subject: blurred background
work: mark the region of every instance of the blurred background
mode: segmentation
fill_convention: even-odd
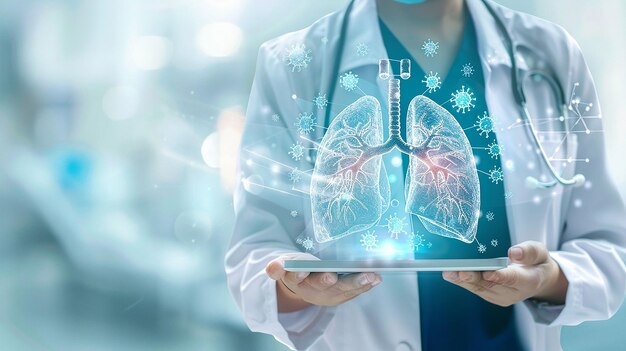
[[[321,16],[342,7],[347,1],[239,0],[5,0],[0,2],[0,348],[2,350],[285,350],[272,337],[248,332],[227,290],[223,262],[233,220],[231,194],[234,178],[234,161],[259,45],[272,37],[307,26]],[[626,128],[623,110],[626,72],[626,4],[619,0],[584,1],[580,0],[501,0],[503,4],[560,23],[579,41],[596,80],[603,108],[610,169],[622,192],[626,194],[626,164],[619,152],[626,149],[626,140],[620,131]],[[564,328],[562,343],[566,350],[623,350],[626,313],[625,307],[611,320]]]

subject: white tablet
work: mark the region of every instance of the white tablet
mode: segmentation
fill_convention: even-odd
[[[505,256],[500,258],[480,259],[438,259],[416,260],[386,260],[352,261],[305,260],[286,260],[284,263],[285,270],[292,272],[327,272],[346,273],[369,272],[406,272],[429,271],[485,271],[496,270],[507,267],[508,260]]]

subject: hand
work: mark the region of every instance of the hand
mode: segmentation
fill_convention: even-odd
[[[270,262],[266,267],[266,272],[269,277],[276,281],[276,287],[279,312],[291,312],[303,309],[313,304],[323,306],[335,306],[350,300],[372,288],[382,282],[382,278],[374,273],[364,273],[352,274],[338,277],[336,273],[327,273],[289,272],[285,271],[283,263],[286,259],[317,259],[313,256],[305,254],[306,258],[301,255],[292,255],[282,256]]]
[[[528,241],[512,247],[508,250],[508,255],[513,265],[496,271],[476,272],[443,272],[443,278],[448,281],[464,288],[492,303],[505,307],[527,299],[533,298],[556,304],[564,304],[568,286],[568,282],[557,263],[552,259],[544,245],[538,242]]]

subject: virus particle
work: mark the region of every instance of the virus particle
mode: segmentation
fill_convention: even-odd
[[[479,244],[478,247],[478,252],[480,253],[484,253],[486,252],[487,248],[484,244]]]
[[[366,233],[361,235],[361,239],[360,242],[367,252],[368,251],[375,249],[378,245],[378,241],[377,236],[374,231],[369,231]]]
[[[328,105],[328,99],[326,98],[326,94],[323,94],[319,93],[313,100],[314,104],[318,107],[316,108],[320,109],[320,110],[324,108]]]
[[[493,212],[489,211],[486,215],[486,219],[489,221],[493,221],[495,217]]]
[[[411,233],[408,238],[407,242],[410,249],[414,251],[419,251],[419,248],[424,246],[426,244],[423,235],[422,235],[417,232],[418,233]]]
[[[425,245],[429,248],[431,248],[433,244],[431,243],[433,242],[429,242]]]
[[[280,116],[277,114],[273,114],[271,117],[272,121],[277,122],[280,120]]]
[[[406,234],[404,227],[408,224],[403,221],[406,219],[397,217],[397,214],[392,215],[391,214],[387,220],[387,221],[386,225],[391,237],[395,237],[395,239],[398,239],[398,235],[402,233]]]
[[[305,44],[294,44],[286,50],[286,53],[284,57],[284,62],[292,68],[292,72],[298,71],[299,72],[307,68],[312,59],[311,54],[311,50],[306,48]]]
[[[473,102],[477,99],[473,97],[474,93],[467,87],[467,91],[463,85],[462,88],[456,91],[456,93],[452,93],[453,108],[456,108],[456,111],[464,113],[469,110],[475,106]]]
[[[433,57],[436,55],[439,48],[439,43],[435,42],[430,39],[424,41],[422,46],[422,50],[425,56],[429,57]]]
[[[489,177],[492,182],[496,184],[497,184],[501,181],[503,181],[503,173],[501,169],[501,168],[494,166],[494,168],[490,171],[489,172]]]
[[[424,206],[420,206],[418,210],[422,213],[424,213],[426,211],[426,207]]]
[[[312,113],[308,113],[304,112],[299,114],[297,121],[293,124],[298,128],[299,133],[304,134],[308,134],[314,130],[316,123]]]
[[[347,73],[340,77],[340,85],[347,91],[353,91],[357,86],[359,81],[358,74],[353,74],[351,71]]]
[[[499,158],[497,157],[501,155],[503,149],[498,143],[494,141],[495,142],[490,143],[487,147],[488,152],[492,158]]]
[[[309,237],[306,237],[299,242],[306,251],[310,251],[314,249],[314,244],[313,240]]]
[[[504,195],[505,199],[511,199],[513,197],[513,193],[510,191],[506,191]]]
[[[441,86],[441,79],[436,72],[434,73],[431,71],[430,73],[424,76],[424,80],[422,80],[422,83],[424,83],[429,93],[437,91]]]
[[[497,247],[498,243],[498,240],[496,239],[492,239],[491,242],[491,246],[493,247]]]
[[[391,206],[393,207],[397,207],[399,204],[399,200],[395,199],[392,199],[390,203]]]
[[[299,168],[293,168],[289,173],[289,179],[292,183],[296,183],[300,181],[301,179],[301,172],[297,169]]]
[[[294,218],[298,216],[298,211],[294,210],[293,209],[290,213],[290,215]]]
[[[327,44],[329,40],[328,39],[327,37],[322,37],[321,40],[322,44]]]
[[[470,77],[473,75],[474,71],[474,69],[472,65],[468,63],[462,66],[461,72],[464,77]]]
[[[368,55],[369,53],[369,47],[364,43],[358,43],[356,46],[356,52],[357,56],[359,56],[363,57]]]
[[[478,119],[475,125],[476,128],[480,135],[484,135],[487,139],[489,137],[489,133],[493,132],[495,127],[494,119],[485,112],[484,111],[483,116],[478,116]]]
[[[294,160],[298,161],[303,157],[304,153],[304,149],[303,145],[299,142],[296,144],[292,144],[291,148],[290,146],[290,151],[288,152]]]

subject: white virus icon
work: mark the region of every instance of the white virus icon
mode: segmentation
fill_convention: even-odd
[[[316,105],[318,109],[322,109],[326,107],[328,104],[328,99],[326,98],[326,94],[323,94],[319,93],[313,100],[314,104]]]
[[[463,76],[466,77],[470,77],[473,75],[474,71],[474,69],[472,65],[468,63],[463,65],[461,71]]]
[[[425,245],[429,248],[431,248],[433,244],[431,243],[433,242],[429,242]]]
[[[295,125],[298,129],[299,133],[304,134],[308,134],[314,130],[316,123],[312,113],[308,113],[304,112],[299,114],[297,121]]]
[[[487,147],[488,152],[492,158],[498,158],[498,156],[500,156],[503,150],[503,149],[498,143],[494,141],[495,142],[490,143]]]
[[[480,244],[479,243],[478,248],[479,253],[485,253],[487,249],[487,248],[484,244]]]
[[[293,209],[290,213],[290,215],[294,218],[298,216],[298,211],[294,210]]]
[[[328,39],[327,37],[322,37],[321,40],[322,44],[327,44],[329,40]]]
[[[314,244],[313,240],[309,237],[305,237],[307,238],[302,239],[300,243],[302,246],[306,251],[310,251],[314,249]]]
[[[357,86],[359,81],[358,74],[353,74],[351,71],[347,73],[340,77],[340,85],[347,91],[353,91]]]
[[[391,214],[387,220],[386,226],[390,234],[390,237],[395,237],[395,239],[398,239],[398,235],[402,233],[406,235],[406,232],[404,228],[405,227],[407,223],[403,221],[406,219],[397,217],[397,214],[392,215]]]
[[[439,43],[435,42],[430,39],[429,39],[425,41],[424,42],[422,46],[422,50],[425,56],[429,57],[433,57],[436,55],[439,48]]]
[[[426,211],[426,207],[422,205],[423,206],[421,206],[417,209],[422,213],[424,213]]]
[[[496,184],[497,184],[501,181],[503,181],[503,173],[501,169],[501,168],[494,166],[494,168],[490,171],[489,172],[489,177],[492,182]]]
[[[287,49],[284,58],[285,63],[292,68],[292,72],[298,71],[299,72],[308,67],[308,65],[312,60],[311,54],[311,50],[306,48],[305,44],[295,44]]]
[[[486,215],[486,219],[489,221],[493,221],[495,217],[493,212],[489,211]]]
[[[271,117],[272,121],[277,122],[280,120],[280,116],[277,114],[273,114]]]
[[[430,74],[425,75],[423,80],[421,81],[426,85],[426,89],[427,87],[429,93],[437,91],[441,86],[441,79],[436,72],[434,74],[432,71],[428,73]]]
[[[374,249],[378,246],[378,241],[377,236],[374,231],[369,231],[366,233],[361,235],[361,239],[360,241],[362,245],[365,249],[367,251]]]
[[[513,197],[513,193],[510,191],[506,191],[504,195],[505,199],[511,199]]]
[[[299,142],[295,144],[294,144],[290,147],[290,151],[288,152],[294,160],[298,161],[303,157],[304,153],[304,149],[303,145]]]
[[[417,233],[411,233],[408,237],[408,238],[407,242],[410,249],[414,251],[418,251],[420,250],[418,249],[426,244],[423,235],[419,234],[419,232],[415,232]]]
[[[462,112],[463,114],[468,111],[475,106],[473,102],[477,99],[473,97],[474,93],[467,87],[467,91],[463,85],[462,88],[456,91],[456,93],[452,93],[453,109],[455,107],[457,112]]]
[[[482,116],[478,116],[478,119],[475,125],[476,128],[480,135],[484,135],[487,139],[489,137],[489,133],[494,131],[495,125],[493,117],[489,116],[485,111]]]
[[[298,168],[293,168],[289,173],[289,179],[292,183],[296,183],[300,181],[301,179],[301,174]]]
[[[497,247],[498,243],[498,240],[496,239],[492,239],[491,242],[491,246],[493,247]]]
[[[369,47],[364,43],[358,43],[356,46],[356,52],[357,56],[359,56],[363,57],[368,55],[369,53]]]

